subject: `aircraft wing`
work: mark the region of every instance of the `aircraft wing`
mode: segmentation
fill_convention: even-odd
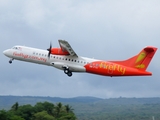
[[[66,51],[72,56],[74,56],[79,57],[77,55],[72,48],[68,42],[64,40],[58,40],[61,48],[63,52],[64,51],[65,52]]]

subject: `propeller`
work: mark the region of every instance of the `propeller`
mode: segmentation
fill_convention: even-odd
[[[48,54],[48,58],[50,58],[51,51],[52,47],[52,43],[50,41],[50,48],[46,49],[49,51]]]

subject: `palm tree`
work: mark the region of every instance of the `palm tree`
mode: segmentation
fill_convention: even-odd
[[[13,111],[17,111],[19,106],[18,102],[17,102],[11,107]]]
[[[62,110],[62,103],[59,102],[55,107],[55,117],[58,118],[60,113]]]
[[[74,109],[70,106],[67,104],[66,106],[65,104],[65,109],[67,113],[73,113],[73,111]]]

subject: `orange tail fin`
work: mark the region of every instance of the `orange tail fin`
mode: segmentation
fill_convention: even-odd
[[[154,55],[157,50],[157,49],[158,48],[149,46],[145,48],[139,53],[139,54],[128,59],[123,61],[112,61],[112,62],[123,65],[135,68],[142,70],[146,70]]]

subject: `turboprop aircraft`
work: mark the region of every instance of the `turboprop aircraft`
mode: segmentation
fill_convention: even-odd
[[[10,58],[9,63],[12,63],[13,60],[17,60],[35,63],[45,65],[52,66],[61,70],[70,77],[70,75],[71,77],[73,72],[84,72],[101,75],[106,76],[150,76],[153,74],[150,72],[146,71],[147,68],[154,55],[157,50],[157,48],[156,47],[148,46],[143,49],[140,53],[126,60],[120,61],[110,61],[94,59],[79,56],[76,53],[72,48],[68,42],[64,40],[58,40],[59,42],[60,47],[58,48],[52,48],[52,44],[50,44],[50,48],[46,50],[45,50],[34,48],[24,46],[20,46],[18,45],[4,51],[3,50],[3,54]]]

